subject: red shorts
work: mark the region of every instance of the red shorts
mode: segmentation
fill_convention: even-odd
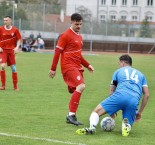
[[[63,76],[65,83],[69,86],[67,87],[75,88],[82,83],[84,83],[83,73],[83,69],[81,72],[78,68],[73,68],[67,71],[67,72],[63,74]]]
[[[3,49],[2,56],[2,63],[7,63],[8,67],[9,66],[16,64],[14,50],[12,49]]]

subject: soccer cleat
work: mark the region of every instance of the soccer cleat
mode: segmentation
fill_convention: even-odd
[[[69,117],[69,114],[66,118],[66,123],[71,124],[78,126],[79,125],[83,125],[83,123],[78,122],[76,116],[74,115],[70,115]]]
[[[1,90],[5,90],[5,86],[1,86],[0,89]]]
[[[94,134],[96,131],[96,129],[87,128],[84,128],[76,130],[76,133],[80,135],[87,134]]]
[[[130,131],[131,131],[131,126],[128,122],[128,119],[126,118],[124,118],[122,124],[122,136],[128,136]]]

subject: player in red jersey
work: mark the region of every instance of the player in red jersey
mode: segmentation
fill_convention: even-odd
[[[6,78],[5,68],[6,64],[11,67],[12,71],[12,78],[13,82],[14,90],[19,90],[17,85],[18,81],[18,77],[17,75],[16,68],[15,53],[17,53],[19,48],[21,44],[21,36],[19,31],[16,27],[12,26],[12,18],[9,16],[5,16],[3,20],[4,20],[4,26],[0,27],[0,52],[2,56],[1,67],[1,77],[2,87],[1,85],[0,90],[5,90]]]
[[[83,124],[77,121],[76,112],[77,111],[80,99],[82,93],[85,88],[85,84],[83,76],[84,69],[83,69],[82,65],[87,68],[90,72],[94,72],[94,68],[86,61],[82,55],[82,50],[83,42],[82,37],[79,33],[80,30],[82,25],[82,18],[80,14],[76,13],[73,13],[71,17],[71,27],[59,36],[58,42],[56,47],[54,56],[50,71],[49,72],[49,77],[53,78],[56,74],[56,68],[59,60],[60,54],[61,56],[61,71],[65,82],[68,86],[68,90],[71,94],[72,92],[71,98],[69,104],[69,112],[66,118],[66,122],[72,124],[77,125],[81,125]]]

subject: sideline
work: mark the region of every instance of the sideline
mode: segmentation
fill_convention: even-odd
[[[76,143],[65,141],[67,142],[58,140],[48,138],[44,138],[34,137],[24,136],[12,134],[4,133],[0,133],[0,136],[13,137],[18,138],[29,139],[34,140],[38,140],[50,142],[63,144],[76,145],[85,145],[87,144],[80,143]]]

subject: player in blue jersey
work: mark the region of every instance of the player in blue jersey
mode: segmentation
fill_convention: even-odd
[[[115,71],[113,75],[110,87],[110,96],[101,102],[93,111],[90,116],[90,127],[88,128],[77,129],[76,133],[81,134],[93,134],[96,130],[96,126],[98,125],[99,121],[99,117],[107,113],[107,114],[113,118],[115,117],[116,113],[120,110],[122,110],[122,135],[124,136],[128,136],[131,129],[132,124],[136,121],[140,121],[142,113],[148,101],[149,96],[149,92],[147,82],[145,76],[138,70],[134,68],[132,68],[132,58],[128,55],[122,55],[119,59],[119,66],[120,68]],[[143,93],[143,98],[140,106],[138,110],[138,107],[139,103],[142,96]]]

